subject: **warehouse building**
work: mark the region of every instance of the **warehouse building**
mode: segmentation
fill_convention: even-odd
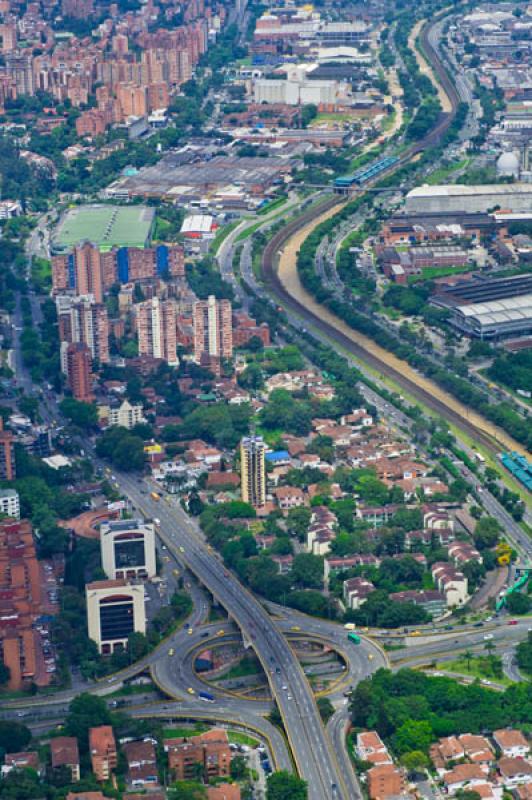
[[[532,207],[532,183],[513,183],[511,184],[492,184],[473,186],[459,184],[453,185],[426,185],[414,188],[407,194],[405,206],[407,213],[432,213],[445,212],[449,213],[464,212],[472,213],[487,212],[497,208],[502,211],[507,211],[512,213],[529,212]]]
[[[449,309],[451,313],[449,323],[462,333],[476,338],[493,340],[532,334],[532,275],[518,276],[508,278],[490,279],[480,278],[476,280],[460,282],[451,288],[440,291],[431,298],[431,303],[437,307]]]

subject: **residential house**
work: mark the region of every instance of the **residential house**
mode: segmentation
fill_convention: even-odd
[[[364,407],[359,409],[355,409],[349,414],[342,416],[340,420],[341,425],[349,425],[355,430],[360,430],[366,427],[371,427],[373,424],[373,418]]]
[[[14,769],[16,770],[29,768],[37,772],[40,770],[40,765],[38,753],[34,751],[26,751],[28,752],[9,753],[5,754],[4,763],[1,768],[1,774],[3,778]]]
[[[503,756],[497,763],[498,770],[501,778],[501,782],[508,790],[519,785],[528,784],[532,784],[532,765],[522,757],[511,757]]]
[[[196,778],[197,763],[202,764],[205,778],[228,777],[230,773],[231,753],[226,731],[221,729],[213,729],[198,736],[172,739],[164,741],[164,748],[168,755],[169,768],[177,780]]]
[[[357,734],[356,743],[355,747],[358,758],[363,761],[370,762],[375,766],[393,763],[389,752],[376,731],[364,731]]]
[[[403,772],[392,764],[382,764],[371,768],[367,773],[367,787],[370,800],[383,800],[401,795],[405,788],[405,780]]]
[[[458,738],[454,736],[448,736],[450,737],[440,738],[438,742],[432,745],[429,752],[430,757],[435,768],[441,777],[445,771],[447,764],[451,761],[457,761],[465,757],[464,747]]]
[[[80,780],[80,765],[78,743],[77,739],[73,737],[60,736],[52,739],[50,743],[51,759],[51,764],[53,770],[63,767],[70,769],[72,777],[72,782],[76,782]]]
[[[448,547],[448,553],[450,557],[454,562],[455,566],[462,565],[470,561],[475,561],[480,564],[482,563],[482,557],[480,553],[471,543],[463,541],[455,541]]]
[[[434,617],[439,617],[444,613],[447,607],[446,596],[442,592],[433,590],[405,590],[397,592],[391,593],[388,598],[393,602],[402,603],[412,603],[423,608]]]
[[[116,769],[117,763],[117,752],[116,743],[112,727],[107,725],[89,728],[89,746],[92,766],[92,770],[97,780],[101,782],[109,780],[112,772]]]
[[[347,556],[330,556],[324,559],[324,580],[328,581],[330,576],[351,568],[361,565],[376,566],[380,566],[380,559],[376,556],[372,554],[356,554]]]
[[[459,736],[458,738],[464,749],[465,757],[470,761],[481,766],[485,773],[489,772],[495,760],[494,752],[490,743],[485,737],[478,735],[474,735],[467,733]]]
[[[376,506],[370,507],[358,506],[356,510],[356,517],[361,520],[376,528],[386,525],[396,512],[404,507],[396,504],[392,504],[384,506]]]
[[[353,610],[358,610],[363,603],[366,602],[368,595],[375,591],[375,587],[371,582],[361,577],[354,577],[343,582],[343,596],[346,607]]]
[[[464,574],[460,572],[450,564],[446,562],[435,562],[432,567],[432,577],[440,592],[444,594],[446,598],[446,603],[448,608],[459,606],[464,604],[469,597],[468,592],[468,581]]]
[[[282,486],[275,489],[273,493],[281,510],[286,511],[306,505],[306,498],[305,494],[301,488],[289,486]]]
[[[148,788],[158,785],[158,772],[155,748],[151,738],[146,740],[129,742],[123,746],[123,750],[128,763],[128,767],[127,780],[128,784],[134,788]]]
[[[444,773],[443,777],[443,781],[448,794],[453,795],[458,791],[462,789],[475,790],[476,786],[486,782],[486,777],[484,772],[479,765],[466,763],[456,765],[453,769]]]
[[[514,758],[520,757],[524,758],[528,756],[530,752],[530,744],[521,731],[513,729],[500,729],[493,732],[493,740],[499,749],[505,757]]]
[[[292,554],[288,554],[284,555],[275,555],[271,556],[272,559],[277,565],[279,573],[283,575],[290,573],[292,568],[293,558],[294,558]]]

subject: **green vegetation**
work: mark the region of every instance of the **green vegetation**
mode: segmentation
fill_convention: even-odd
[[[164,728],[162,732],[163,738],[186,738],[204,733],[210,728],[206,725],[201,723],[194,723],[193,725],[177,727]]]
[[[467,167],[471,160],[469,157],[465,157],[458,162],[454,162],[440,167],[430,174],[426,180],[429,185],[434,185],[446,182],[454,173],[464,169]]]
[[[500,657],[494,655],[484,656],[474,656],[467,652],[456,659],[438,663],[437,668],[448,672],[455,673],[483,681],[489,680],[498,684],[498,685],[511,686],[513,682],[504,675],[502,667],[502,661]]]
[[[109,459],[117,468],[127,471],[139,471],[143,469],[145,461],[144,446],[144,442],[142,437],[135,434],[135,429],[130,430],[117,426],[108,429],[98,438],[96,446],[96,451],[99,457]]]
[[[239,662],[232,666],[230,670],[221,677],[221,680],[234,679],[262,673],[262,668],[258,660],[255,656],[244,656]]]
[[[450,677],[431,677],[405,668],[394,674],[382,668],[372,678],[362,681],[353,692],[350,707],[353,724],[358,727],[377,730],[398,756],[414,751],[427,752],[430,745],[436,738],[468,732],[478,733],[511,725],[515,727],[532,723],[532,685],[526,683],[514,684],[502,692],[494,692],[477,684],[461,685]]]
[[[294,775],[285,771],[279,771],[268,776],[267,783],[267,800],[307,800],[307,783]]]
[[[529,632],[526,639],[518,644],[516,648],[516,659],[518,667],[525,672],[528,676],[532,676],[532,632]]]
[[[72,583],[61,590],[61,611],[52,624],[52,637],[63,659],[63,669],[69,664],[77,667],[84,678],[98,678],[124,668],[145,656],[176,628],[179,623],[190,614],[192,603],[188,594],[181,592],[174,593],[168,606],[162,606],[151,620],[146,636],[137,632],[129,635],[127,648],[123,651],[115,651],[111,657],[103,657],[99,655],[96,644],[88,637],[86,618],[85,596]],[[74,574],[73,564],[69,565],[67,580],[84,582],[85,569],[90,565],[86,563],[87,557],[94,558],[94,552],[90,549],[90,543],[80,547],[81,569]],[[103,576],[101,568],[93,566],[92,576]]]
[[[497,355],[493,363],[486,371],[487,376],[495,382],[499,382],[515,391],[519,389],[524,390],[532,391],[532,350],[524,350],[517,353],[502,353]]]

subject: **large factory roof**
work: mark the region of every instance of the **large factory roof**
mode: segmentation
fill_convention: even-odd
[[[532,183],[515,182],[517,183],[504,184],[466,185],[462,184],[440,185],[430,185],[426,184],[413,189],[408,193],[407,198],[422,197],[454,197],[486,195],[492,195],[505,196],[519,194],[532,194]]]
[[[484,303],[477,303],[460,307],[460,313],[463,318],[475,318],[482,326],[493,325],[510,322],[526,321],[532,319],[532,293],[518,297],[516,297]]]

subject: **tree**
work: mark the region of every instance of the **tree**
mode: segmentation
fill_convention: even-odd
[[[267,780],[267,800],[307,800],[308,795],[307,788],[307,783],[296,776],[286,771],[281,771],[270,774]]]
[[[234,756],[231,761],[231,765],[230,770],[231,778],[238,780],[242,779],[246,776],[247,772],[247,766],[245,758],[242,756]]]
[[[518,667],[528,673],[532,673],[532,632],[528,634],[527,639],[517,645],[516,650],[516,659]]]
[[[77,738],[82,752],[88,752],[88,734],[89,728],[101,725],[107,725],[111,724],[112,716],[106,704],[105,700],[98,696],[86,693],[83,693],[75,698],[71,703],[69,707],[69,711],[65,721],[65,726],[67,734]]]
[[[89,429],[95,427],[97,423],[97,409],[94,404],[76,400],[73,398],[65,398],[60,404],[60,409],[64,416],[68,418],[72,423],[78,427],[85,429]]]
[[[2,662],[0,662],[0,685],[5,686],[8,682],[10,678],[11,673],[9,668]]]
[[[323,558],[309,553],[300,553],[294,557],[292,564],[292,576],[295,582],[302,587],[307,588],[320,588],[323,582]]]
[[[518,592],[514,592],[506,597],[506,607],[509,612],[513,614],[525,614],[529,612],[531,605],[531,599],[526,595]]]
[[[31,739],[31,731],[24,725],[18,722],[10,720],[11,721],[0,720],[0,749],[7,753],[23,751]]]
[[[429,765],[429,760],[427,755],[423,751],[417,750],[413,750],[403,755],[401,759],[403,764],[409,772],[413,772],[426,769]]]
[[[476,524],[473,538],[476,546],[480,550],[492,548],[497,544],[501,530],[500,523],[495,518],[488,516],[480,518]]]
[[[403,755],[412,751],[427,751],[434,737],[430,722],[423,720],[418,720],[410,719],[400,726],[394,736],[394,747],[399,754]]]
[[[334,707],[332,703],[328,698],[324,697],[320,697],[317,701],[317,706],[322,720],[325,725],[333,715],[335,711]]]
[[[205,786],[195,781],[190,781],[178,781],[169,788],[168,793],[170,800],[205,800],[207,796],[207,790]]]

